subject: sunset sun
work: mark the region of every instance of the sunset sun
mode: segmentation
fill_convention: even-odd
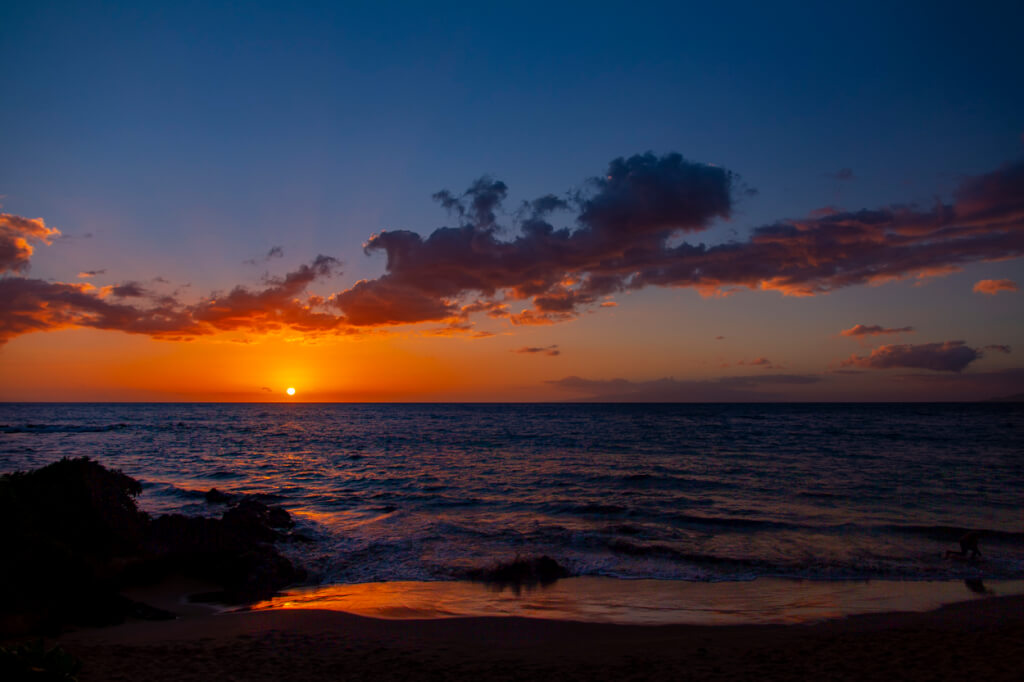
[[[286,393],[290,396],[294,396],[296,392],[296,390],[294,387],[290,387],[286,389]]]

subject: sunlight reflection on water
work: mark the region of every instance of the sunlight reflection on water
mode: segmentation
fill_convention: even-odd
[[[953,602],[996,596],[1024,594],[1024,581],[994,581],[985,584],[985,595],[961,581],[814,581],[764,578],[745,582],[700,583],[658,580],[621,580],[598,577],[584,577],[561,580],[551,585],[518,590],[465,581],[428,582],[406,581],[321,586],[288,590],[281,595],[250,607],[255,610],[278,609],[327,609],[386,619],[410,619],[484,616],[514,616],[564,620],[629,624],[697,624],[706,625],[807,623],[858,614],[903,611],[928,611]]]

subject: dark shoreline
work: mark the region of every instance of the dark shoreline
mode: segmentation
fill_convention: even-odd
[[[58,640],[67,650],[83,660],[80,680],[148,679],[153,681],[206,679],[275,680],[373,679],[380,680],[481,678],[499,680],[570,679],[759,679],[763,680],[834,679],[941,680],[952,679],[1016,680],[1024,651],[1024,596],[992,598],[950,605],[929,612],[870,614],[810,625],[664,626],[619,625],[519,618],[461,618],[434,620],[382,620],[329,611],[305,610],[255,612],[199,616],[161,623],[138,623],[69,633]]]

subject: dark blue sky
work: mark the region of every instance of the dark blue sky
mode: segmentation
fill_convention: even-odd
[[[1021,3],[892,3],[832,3],[810,10],[805,3],[517,3],[469,10],[433,3],[216,3],[21,3],[4,3],[1,61],[6,104],[0,111],[4,160],[0,181],[7,209],[45,216],[52,224],[74,225],[86,206],[115,216],[129,240],[181,249],[181,234],[195,220],[214,222],[227,242],[243,239],[257,251],[283,241],[296,250],[347,251],[380,228],[403,227],[425,232],[444,222],[428,198],[441,187],[460,189],[483,172],[504,179],[517,199],[567,190],[603,170],[610,158],[644,151],[675,152],[737,171],[760,195],[743,203],[733,226],[741,229],[835,203],[856,209],[893,202],[924,201],[952,187],[959,175],[987,170],[1020,154],[1024,120],[1024,60],[1019,33],[1024,15]],[[843,183],[826,175],[850,168],[854,179]]]

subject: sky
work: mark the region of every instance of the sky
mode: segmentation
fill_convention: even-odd
[[[727,3],[486,3],[467,9],[454,3],[207,2],[196,3],[5,2],[0,7],[0,84],[0,401],[786,401],[977,400],[1024,391],[1024,49],[1019,38],[1021,3]]]

